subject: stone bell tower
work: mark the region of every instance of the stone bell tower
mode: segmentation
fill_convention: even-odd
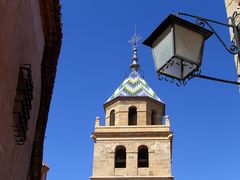
[[[93,175],[89,178],[92,180],[120,180],[124,179],[141,180],[172,180],[174,179],[171,173],[171,162],[172,142],[173,134],[170,129],[170,124],[168,116],[165,116],[165,105],[148,85],[138,72],[139,67],[137,53],[137,45],[138,37],[135,33],[131,41],[133,44],[133,51],[132,64],[130,65],[131,71],[129,75],[117,89],[104,105],[105,113],[106,113],[104,126],[100,126],[99,117],[96,118],[95,130],[91,136],[94,142]]]

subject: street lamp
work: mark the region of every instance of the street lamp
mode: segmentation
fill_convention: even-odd
[[[186,82],[194,77],[202,78],[228,83],[240,85],[240,82],[231,81],[203,75],[201,75],[200,69],[201,67],[203,50],[204,46],[204,42],[213,34],[215,34],[217,38],[224,46],[226,50],[232,54],[240,54],[239,46],[238,33],[239,29],[235,24],[235,19],[238,14],[236,12],[231,19],[231,24],[226,24],[212,20],[184,13],[179,13],[176,15],[169,15],[153,32],[143,43],[144,44],[151,47],[153,55],[155,65],[155,69],[157,73],[160,80],[164,79],[173,83],[175,79],[178,85],[186,85]],[[210,23],[214,23],[226,26],[228,27],[232,27],[235,33],[236,39],[234,43],[229,49],[224,42],[216,32]],[[180,15],[187,16],[197,19],[196,24],[194,24],[179,17]],[[205,23],[211,30],[204,28]]]

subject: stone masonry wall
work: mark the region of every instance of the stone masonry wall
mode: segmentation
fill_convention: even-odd
[[[157,139],[126,139],[121,139],[97,141],[94,145],[94,155],[93,172],[93,176],[152,176],[160,176],[167,177],[171,176],[171,169],[170,140],[167,138],[159,138]],[[137,168],[137,159],[138,147],[141,145],[145,145],[148,147],[149,155],[149,168]],[[115,148],[119,145],[123,145],[126,149],[126,168],[114,168],[114,160]]]
[[[239,14],[240,12],[240,0],[225,0],[225,5],[228,18],[229,17],[231,17],[236,10]],[[238,75],[238,80],[240,83],[240,64],[239,59],[240,61],[240,55],[235,55],[234,58],[235,63]],[[239,24],[240,22],[240,14],[236,19],[237,24]],[[232,30],[230,28],[230,34],[232,40],[234,37]],[[240,25],[239,27],[239,32],[240,30]],[[240,40],[240,37],[239,38]]]
[[[109,126],[110,116],[110,112],[113,110],[115,110],[115,126],[124,126],[128,125],[128,113],[129,107],[134,106],[137,108],[137,125],[150,125],[151,123],[151,113],[153,109],[158,115],[159,119],[162,119],[162,116],[164,116],[164,104],[162,104],[158,102],[153,102],[149,100],[135,100],[133,101],[118,101],[112,104],[105,109],[106,113],[105,120],[105,125],[108,126]]]
[[[172,180],[171,171],[171,149],[172,133],[170,130],[170,125],[169,118],[166,118],[165,123],[155,124],[157,125],[151,125],[151,112],[154,110],[160,118],[165,115],[165,106],[163,103],[147,98],[138,98],[130,97],[132,98],[117,100],[105,106],[106,117],[105,118],[105,126],[100,126],[99,122],[100,120],[98,116],[96,119],[95,130],[91,136],[94,141],[94,149],[93,172],[91,179],[93,180],[98,179],[141,179]],[[124,146],[126,150],[126,167],[122,168],[115,168],[115,151],[118,146]],[[138,167],[138,148],[142,145],[147,146],[149,159],[148,158],[149,167]],[[128,112],[130,106],[135,106],[137,109],[137,125],[128,125]],[[115,126],[109,126],[110,117],[110,113],[113,109],[115,112]]]

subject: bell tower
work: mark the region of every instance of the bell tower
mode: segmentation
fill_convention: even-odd
[[[131,71],[129,75],[115,91],[104,105],[105,115],[105,126],[100,126],[99,117],[96,118],[95,129],[91,136],[94,142],[93,175],[89,178],[92,180],[120,180],[124,179],[141,180],[172,180],[174,179],[171,173],[171,158],[173,133],[170,129],[170,121],[167,115],[165,117],[165,105],[162,101],[148,85],[146,81],[141,76],[138,71],[139,67],[137,53],[137,43],[139,38],[135,33],[131,41],[133,45],[133,51],[132,64],[130,65]]]

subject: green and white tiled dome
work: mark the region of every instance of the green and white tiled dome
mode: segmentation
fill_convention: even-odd
[[[107,101],[108,102],[116,98],[117,97],[149,97],[156,100],[160,102],[162,102],[161,100],[156,94],[149,86],[147,83],[141,76],[137,71],[132,71],[130,74],[121,84],[115,91],[112,95]]]
[[[130,74],[115,91],[112,95],[106,102],[106,103],[118,97],[149,97],[153,99],[163,103],[159,97],[156,94],[149,86],[147,83],[141,76],[137,71],[140,66],[137,62],[138,61],[137,52],[137,43],[139,39],[135,31],[135,33],[131,40],[130,41],[133,45],[133,52],[132,63],[130,66],[130,67],[132,71]]]

